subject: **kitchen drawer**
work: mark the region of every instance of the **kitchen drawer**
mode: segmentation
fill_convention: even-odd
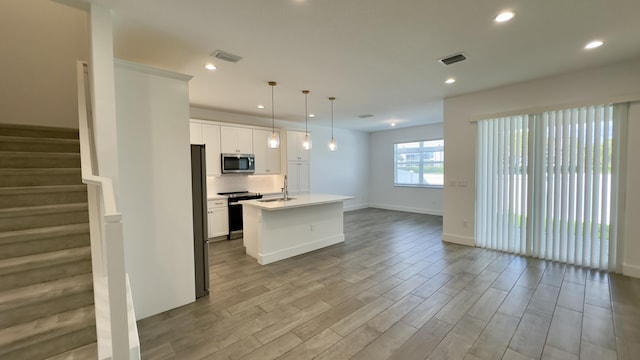
[[[227,199],[209,199],[207,204],[207,208],[222,207],[226,207],[227,205]]]

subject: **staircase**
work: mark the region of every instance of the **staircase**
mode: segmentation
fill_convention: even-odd
[[[81,181],[78,130],[70,129],[0,124],[0,359],[97,359],[95,319],[86,188]]]

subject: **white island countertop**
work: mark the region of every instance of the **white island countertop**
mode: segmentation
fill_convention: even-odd
[[[327,204],[336,202],[340,202],[354,198],[352,196],[348,196],[328,194],[304,194],[291,196],[289,200],[284,201],[279,198],[262,199],[241,201],[240,203],[246,206],[250,206],[265,210],[281,210],[314,205]]]

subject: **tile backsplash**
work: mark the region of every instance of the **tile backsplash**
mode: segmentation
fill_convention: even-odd
[[[207,193],[210,195],[214,195],[220,192],[245,191],[257,192],[263,194],[280,192],[283,185],[283,175],[222,175],[213,177],[214,176],[207,177]]]

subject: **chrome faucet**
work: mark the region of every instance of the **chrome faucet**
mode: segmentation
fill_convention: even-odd
[[[283,186],[285,186],[282,188],[283,194],[283,200],[285,200],[285,201],[289,199],[288,190],[288,180],[287,175],[284,175],[284,182]]]

